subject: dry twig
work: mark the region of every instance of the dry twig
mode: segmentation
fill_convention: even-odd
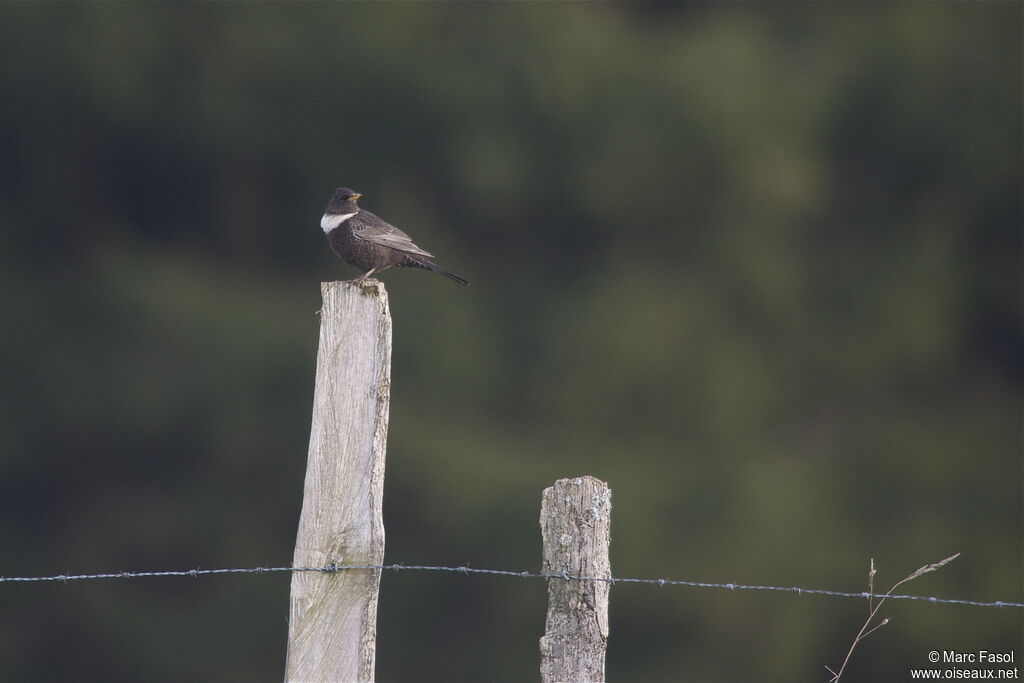
[[[873,558],[871,560],[868,578],[869,615],[851,645],[838,671],[833,671],[829,666],[825,667],[832,676],[827,683],[838,683],[847,665],[854,650],[860,641],[889,622],[888,618],[883,619],[877,624],[869,629],[878,612],[885,601],[900,586],[926,573],[934,571],[945,565],[958,557],[960,553],[957,553],[940,561],[923,566],[895,584],[883,596],[875,596],[874,591],[874,578],[876,571]],[[875,597],[881,597],[877,604],[873,602]]]

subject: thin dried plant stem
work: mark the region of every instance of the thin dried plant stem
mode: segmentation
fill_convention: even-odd
[[[875,617],[887,598],[894,593],[898,587],[926,573],[935,571],[958,557],[960,553],[957,553],[940,561],[923,566],[896,583],[879,599],[878,603],[871,606],[875,596],[873,588],[876,569],[872,557],[868,577],[869,592],[868,594],[870,611],[868,617],[857,634],[837,672],[826,666],[827,670],[834,675],[828,683],[838,683],[844,671],[848,664],[854,650],[860,641],[889,622],[888,618],[884,619],[872,628],[868,629]]]

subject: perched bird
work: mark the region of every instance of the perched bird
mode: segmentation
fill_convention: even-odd
[[[384,221],[374,214],[358,207],[356,202],[362,195],[347,188],[337,188],[326,208],[321,220],[321,226],[334,253],[346,262],[364,271],[355,281],[360,282],[375,272],[384,270],[392,266],[421,268],[439,273],[463,285],[469,285],[468,281],[439,267],[432,261],[433,255],[415,245],[405,233]]]

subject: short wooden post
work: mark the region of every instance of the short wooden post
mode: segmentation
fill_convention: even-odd
[[[575,478],[559,480],[543,491],[540,521],[543,539],[543,574],[611,578],[609,557],[611,492],[606,483],[589,476]],[[541,680],[545,683],[576,683],[604,681],[606,645],[608,636],[608,610],[609,582],[548,578],[549,602],[544,636],[540,640],[541,662]]]
[[[294,567],[315,567],[329,565],[381,565],[384,554],[382,498],[389,405],[392,329],[386,290],[381,282],[369,279],[363,283],[343,282],[323,283],[320,332],[311,429],[303,502],[293,561]],[[286,672],[287,683],[372,681],[374,676],[376,621],[380,570],[352,570],[329,573],[306,571],[292,573]]]

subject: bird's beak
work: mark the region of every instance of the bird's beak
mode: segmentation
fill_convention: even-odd
[[[362,194],[358,193],[353,193],[355,194],[351,195],[349,199],[353,201],[358,199],[362,197]]]

